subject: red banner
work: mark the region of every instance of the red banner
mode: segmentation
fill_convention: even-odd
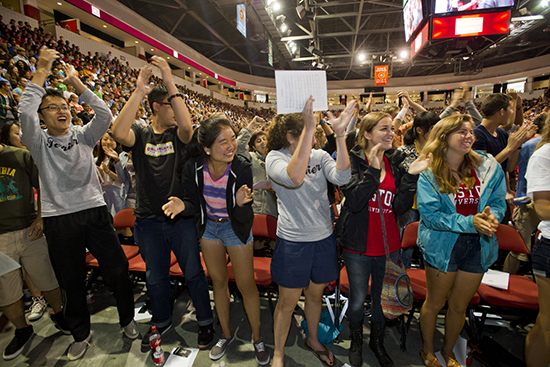
[[[388,83],[388,65],[379,65],[375,66],[375,85],[378,86],[383,85],[387,85]]]

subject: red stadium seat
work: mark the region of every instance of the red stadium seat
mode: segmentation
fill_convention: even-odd
[[[252,230],[254,237],[262,237],[276,240],[277,222],[277,218],[268,215],[258,214],[254,214],[254,220]]]
[[[113,220],[114,226],[117,230],[119,228],[123,228],[127,227],[133,230],[136,218],[133,214],[133,209],[123,209],[118,212],[115,216]]]
[[[535,318],[537,312],[539,307],[538,302],[538,291],[536,283],[524,276],[518,275],[509,275],[509,285],[507,290],[498,289],[481,283],[478,292],[482,299],[483,303],[491,307],[480,307],[475,310],[483,313],[477,326],[479,326],[477,336],[481,338],[487,313],[497,314],[504,316],[510,314],[514,316],[520,315],[524,318]],[[512,251],[520,253],[528,254],[529,252],[520,234],[511,226],[502,224],[498,226],[496,234],[499,246],[499,250]]]

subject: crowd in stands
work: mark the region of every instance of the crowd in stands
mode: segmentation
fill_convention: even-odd
[[[254,282],[252,222],[255,213],[279,217],[271,270],[272,278],[279,287],[279,300],[275,309],[273,366],[284,366],[284,348],[295,305],[304,291],[308,333],[305,346],[326,365],[335,365],[335,355],[318,341],[317,330],[325,285],[339,277],[337,243],[342,249],[350,284],[348,320],[350,329],[349,363],[355,367],[362,365],[364,303],[371,288],[370,347],[382,367],[395,365],[384,347],[385,319],[380,301],[386,259],[411,265],[411,254],[401,251],[401,237],[406,225],[420,220],[418,240],[426,270],[428,294],[420,314],[423,346],[419,353],[427,366],[441,366],[435,357],[434,336],[437,316],[448,298],[443,356],[447,366],[458,366],[453,348],[463,326],[468,303],[480,285],[482,274],[496,261],[498,245],[494,234],[499,224],[513,222],[531,251],[531,235],[538,225],[543,237],[533,249],[533,266],[539,288],[540,315],[526,342],[525,357],[529,367],[549,364],[550,302],[543,303],[550,290],[550,218],[548,181],[540,178],[549,175],[550,117],[547,97],[524,101],[516,92],[496,93],[477,104],[467,83],[455,91],[446,107],[427,109],[411,100],[406,91],[399,91],[404,106],[386,106],[381,112],[372,112],[372,97],[362,106],[353,99],[342,112],[313,113],[313,99],[308,100],[302,113],[278,115],[272,110],[234,106],[175,84],[168,61],[154,55],[148,64],[137,71],[110,54],[83,54],[78,46],[22,22],[0,23],[0,128],[0,166],[26,172],[17,178],[21,195],[6,196],[11,187],[3,179],[0,206],[0,253],[7,253],[7,233],[22,232],[27,251],[39,251],[52,262],[37,269],[24,252],[16,260],[26,268],[25,281],[36,285],[35,306],[41,317],[48,301],[54,312],[52,319],[57,328],[75,338],[68,351],[69,360],[81,358],[93,339],[83,284],[84,264],[72,261],[89,250],[97,258],[116,299],[121,329],[128,338],[138,338],[127,262],[112,227],[112,216],[124,208],[133,208],[136,219],[134,236],[147,267],[147,286],[152,308],[152,323],[162,335],[172,329],[168,267],[171,252],[175,253],[197,312],[198,347],[205,350],[214,342],[215,331],[206,278],[198,255],[201,250],[212,282],[221,335],[210,351],[211,360],[221,359],[236,336],[231,326],[226,252],[230,256],[251,329],[256,360],[266,366],[272,359],[261,338],[258,292]],[[34,332],[22,312],[22,281],[18,270],[0,278],[0,307],[16,327],[15,336],[4,352],[4,360],[16,359]],[[515,274],[528,259],[511,253],[503,268]],[[334,227],[335,188],[342,198],[340,216]],[[151,329],[143,335],[142,350],[148,350]],[[42,204],[39,212],[34,208],[35,192]],[[17,221],[10,213],[6,204],[17,208]],[[60,287],[67,294],[61,306]],[[153,77],[153,68],[160,70],[161,77]],[[24,197],[25,205],[14,202]]]

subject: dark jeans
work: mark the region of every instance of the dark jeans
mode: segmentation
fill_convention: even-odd
[[[140,249],[141,254],[146,264],[146,278],[147,288],[151,301],[153,315],[151,323],[159,328],[168,325],[171,321],[170,292],[170,280],[169,275],[171,251],[173,251],[184,275],[196,312],[199,326],[209,325],[213,320],[207,281],[204,270],[200,261],[199,246],[193,219],[180,219],[176,221],[168,221],[163,218],[138,218],[135,223],[134,232],[134,238]]]
[[[86,247],[98,261],[102,274],[113,292],[116,302],[121,326],[125,326],[131,322],[134,316],[134,304],[132,284],[128,274],[128,261],[120,245],[110,216],[105,206],[103,206],[74,213],[52,217],[43,218],[44,231],[48,245],[50,259],[59,284],[65,293],[64,315],[69,329],[76,342],[87,338],[90,330],[90,317],[87,305],[86,296],[85,280],[86,274],[85,265]]]
[[[348,317],[351,323],[363,322],[364,305],[369,289],[369,278],[372,277],[371,284],[371,312],[373,322],[380,324],[384,327],[385,321],[381,306],[381,296],[383,281],[385,270],[386,256],[368,256],[352,253],[344,250],[343,255],[346,268],[348,273],[349,283],[349,300]],[[390,258],[397,263],[399,256],[399,250],[390,253]]]

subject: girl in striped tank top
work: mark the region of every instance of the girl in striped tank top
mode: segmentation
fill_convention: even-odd
[[[194,216],[203,255],[213,285],[215,306],[222,329],[222,336],[210,352],[210,359],[217,360],[224,356],[228,346],[235,338],[230,323],[230,301],[228,287],[228,275],[226,253],[230,256],[234,271],[237,285],[243,297],[245,308],[252,331],[256,359],[260,365],[267,365],[270,359],[260,335],[260,311],[259,294],[254,280],[253,263],[253,239],[251,230],[254,216],[252,208],[252,171],[250,162],[242,156],[236,154],[237,148],[236,137],[229,120],[224,117],[217,116],[207,119],[195,132],[182,161],[181,167],[182,171],[181,178],[184,191],[184,198],[171,197],[163,207],[165,214],[172,217],[178,214]]]

